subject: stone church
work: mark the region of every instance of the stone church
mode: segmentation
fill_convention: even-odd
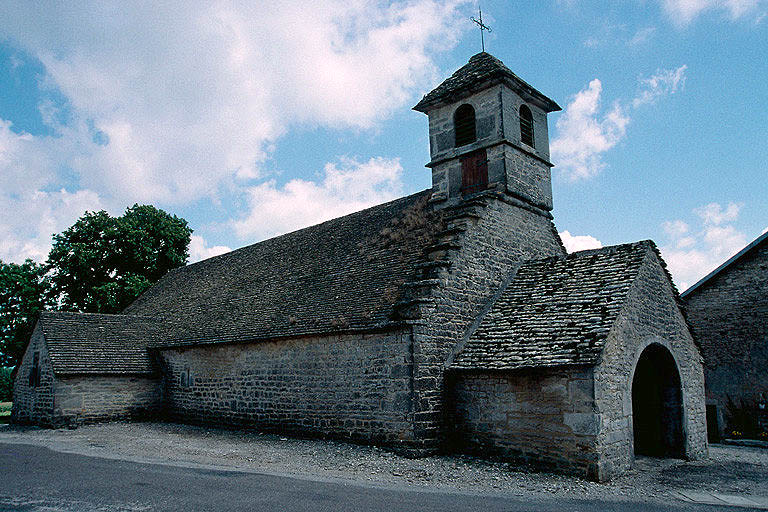
[[[553,223],[547,115],[561,107],[510,71],[501,61],[485,52],[478,54],[413,107],[429,117],[431,189],[171,271],[119,315],[48,312],[41,315],[22,362],[14,389],[12,421],[53,426],[124,418],[161,417],[182,422],[232,426],[381,445],[414,457],[446,450],[495,456],[599,480],[607,480],[630,468],[636,453],[696,459],[707,455],[702,359],[681,312],[679,297],[654,242],[646,241],[567,254]]]

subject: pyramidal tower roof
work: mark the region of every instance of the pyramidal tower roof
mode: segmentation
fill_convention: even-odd
[[[546,112],[558,111],[562,108],[555,102],[534,88],[516,75],[497,58],[486,52],[481,52],[471,57],[468,63],[459,69],[437,87],[426,95],[422,99],[413,109],[422,112],[426,112],[436,105],[451,103],[471,94],[500,83],[505,83],[528,100],[539,105]]]

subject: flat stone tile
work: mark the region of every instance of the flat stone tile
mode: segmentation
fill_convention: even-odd
[[[746,506],[755,507],[760,504],[752,500],[743,496],[716,493],[712,493],[715,497],[723,501],[729,505],[740,506]]]

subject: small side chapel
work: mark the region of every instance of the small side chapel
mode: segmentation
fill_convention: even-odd
[[[547,115],[561,107],[524,81],[493,56],[482,51],[413,107],[429,117],[431,188],[397,200],[252,245],[171,271],[119,315],[43,312],[31,338],[15,382],[12,421],[52,426],[130,418],[164,418],[171,421],[239,427],[303,436],[318,436],[379,445],[415,457],[446,451],[491,455],[604,482],[629,469],[637,454],[695,459],[707,456],[702,357],[680,309],[680,299],[654,242],[644,241],[567,254],[554,226]]]

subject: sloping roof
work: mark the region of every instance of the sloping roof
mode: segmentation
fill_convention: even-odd
[[[155,371],[152,359],[147,350],[147,346],[161,334],[161,323],[159,319],[136,316],[59,312],[42,312],[39,323],[46,341],[54,372],[58,374],[147,374]]]
[[[432,245],[435,233],[441,229],[441,213],[434,211],[428,203],[431,189],[419,193],[265,241],[171,271],[125,310],[126,314],[166,318],[173,325],[161,345],[171,345],[239,341],[322,334],[338,331],[371,330],[394,326],[393,307],[400,296],[402,284],[413,278],[427,246]]]
[[[768,230],[752,242],[711,272],[681,294],[683,299],[696,290],[701,287],[724,270],[730,266],[767,240],[768,240]]]
[[[606,338],[624,303],[645,257],[656,246],[650,241],[639,242],[573,253],[564,258],[556,257],[525,262],[519,268],[510,283],[490,309],[451,364],[452,369],[513,369],[570,365],[591,365],[597,363]]]
[[[481,52],[471,57],[468,63],[459,69],[437,87],[426,95],[413,109],[425,113],[429,108],[446,100],[453,101],[462,93],[479,91],[497,83],[505,82],[514,89],[536,100],[545,111],[549,112],[562,110],[560,106],[517,76],[497,58],[485,52]]]

